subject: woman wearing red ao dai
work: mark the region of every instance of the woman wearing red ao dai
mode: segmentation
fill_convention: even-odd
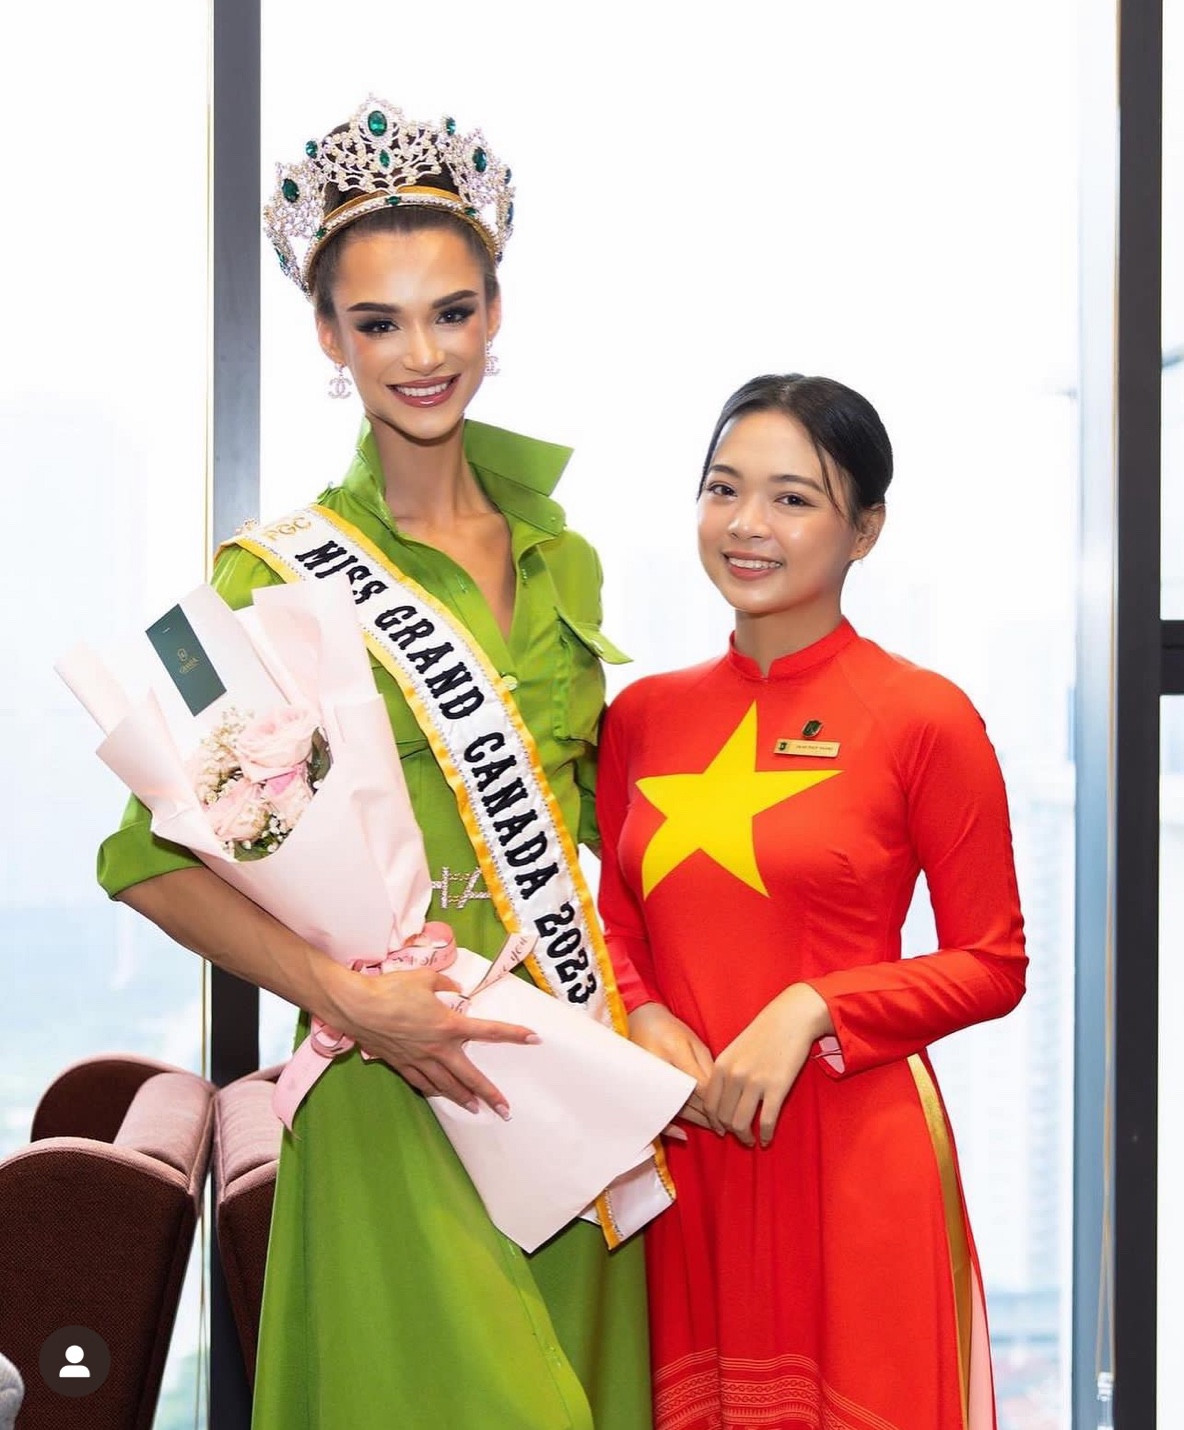
[[[887,434],[867,400],[828,379],[794,377],[753,380],[726,404],[711,445],[699,499],[700,555],[708,575],[736,611],[735,637],[722,660],[637,682],[609,710],[602,746],[598,812],[605,847],[601,907],[635,1039],[695,1075],[699,1086],[683,1113],[688,1140],[668,1149],[680,1200],[647,1231],[657,1430],[817,1427],[836,1430],[992,1430],[995,1420],[981,1277],[961,1193],[953,1142],[925,1048],[952,1031],[1007,1013],[1022,997],[1026,964],[1004,785],[980,718],[958,688],[859,637],[840,612],[847,568],[874,546],[893,464]],[[926,872],[940,944],[934,954],[901,961],[900,933],[918,873]]]

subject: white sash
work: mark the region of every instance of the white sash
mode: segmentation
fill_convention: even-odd
[[[257,556],[287,581],[345,575],[353,590],[358,619],[370,650],[396,680],[452,790],[498,916],[507,932],[530,931],[539,937],[527,966],[538,985],[627,1036],[627,1024],[608,954],[574,844],[545,775],[536,745],[505,683],[471,635],[437,599],[395,567],[368,538],[332,510],[314,504],[268,526],[248,525],[233,541]],[[652,1157],[616,1180],[596,1204],[608,1245],[616,1246],[664,1209],[675,1196],[661,1148],[655,1143]]]

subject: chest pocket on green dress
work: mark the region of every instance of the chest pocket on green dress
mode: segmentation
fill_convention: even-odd
[[[596,743],[605,694],[605,684],[602,663],[625,664],[631,659],[605,637],[597,625],[577,620],[557,606],[556,611],[560,650],[553,685],[553,732],[559,738]]]

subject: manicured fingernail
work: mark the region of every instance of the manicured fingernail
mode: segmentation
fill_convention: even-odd
[[[510,1120],[510,1108],[504,1103],[499,1103],[494,1105],[494,1110],[499,1117],[504,1121]]]
[[[477,1114],[479,1111],[479,1102],[475,1099],[465,1102],[464,1106],[467,1111],[472,1114]]]
[[[530,1033],[525,1040],[525,1044],[538,1045],[542,1040],[536,1033]]]

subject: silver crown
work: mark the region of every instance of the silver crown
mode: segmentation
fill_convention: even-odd
[[[345,126],[305,145],[305,157],[295,165],[277,164],[276,189],[263,214],[265,230],[284,272],[310,297],[312,268],[324,242],[343,226],[386,206],[417,205],[449,210],[471,225],[484,239],[495,261],[499,261],[512,230],[514,209],[510,170],[493,156],[480,130],[461,135],[455,120],[447,116],[438,125],[408,119],[398,107],[371,97],[359,108]],[[325,191],[328,185],[351,197],[326,214]],[[443,178],[455,191],[437,186]]]

